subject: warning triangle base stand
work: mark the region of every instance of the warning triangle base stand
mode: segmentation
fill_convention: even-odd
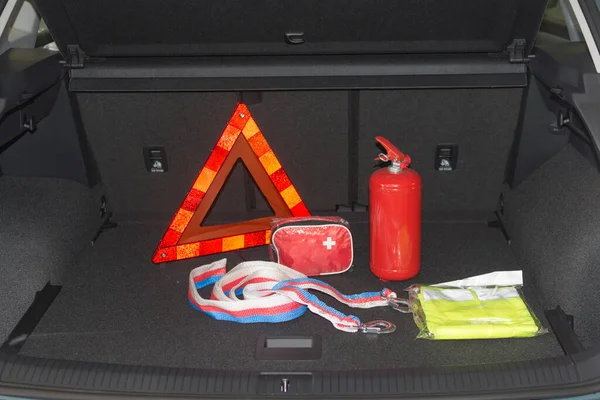
[[[245,105],[240,103],[214,148],[160,242],[152,260],[155,264],[269,244],[270,240],[270,223],[275,218],[311,215]],[[269,203],[275,214],[271,217],[260,218],[236,223],[211,226],[201,226],[203,221],[239,158],[242,160],[259,188]]]

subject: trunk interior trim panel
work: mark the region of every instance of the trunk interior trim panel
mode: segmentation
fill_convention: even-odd
[[[185,395],[194,394],[223,395],[259,395],[259,378],[262,372],[202,370],[198,369],[147,367],[47,359],[32,357],[0,355],[0,394],[4,392],[1,385],[6,384],[91,392],[128,393],[149,393],[163,395]],[[393,394],[418,395],[451,393],[455,395],[473,393],[491,393],[505,399],[508,391],[553,387],[581,382],[578,370],[570,356],[552,358],[511,363],[458,367],[420,368],[372,371],[312,372],[312,395],[326,396],[335,395],[389,395]]]

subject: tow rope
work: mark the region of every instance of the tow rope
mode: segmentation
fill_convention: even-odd
[[[398,301],[396,294],[387,288],[379,292],[368,292],[351,295],[344,295],[325,282],[310,278],[299,272],[274,262],[254,261],[241,263],[226,273],[226,258],[191,270],[189,278],[188,299],[193,307],[216,319],[244,323],[275,323],[287,321],[300,317],[307,309],[331,322],[338,330],[349,332],[375,333],[380,334],[393,332],[396,326],[387,321],[377,320],[363,324],[358,317],[344,314],[326,304],[308,290],[312,290],[327,294],[342,303],[354,308],[370,308],[391,305],[393,308]],[[214,284],[210,299],[205,299],[199,294],[198,289]]]

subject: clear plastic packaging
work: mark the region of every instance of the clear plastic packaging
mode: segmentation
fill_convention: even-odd
[[[547,329],[543,327],[524,299],[520,286],[483,286],[449,287],[414,285],[407,289],[409,296],[409,304],[416,324],[420,331],[417,338],[433,340],[487,339],[535,337],[547,333]]]

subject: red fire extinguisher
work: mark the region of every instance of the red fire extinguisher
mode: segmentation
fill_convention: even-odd
[[[410,157],[402,153],[384,137],[376,137],[377,141],[383,146],[388,154],[380,154],[376,160],[391,161],[389,167],[379,170],[372,174],[369,185],[370,201],[370,267],[373,274],[383,280],[404,280],[412,278],[420,272],[421,216],[421,179],[418,173],[408,168],[411,161]]]

